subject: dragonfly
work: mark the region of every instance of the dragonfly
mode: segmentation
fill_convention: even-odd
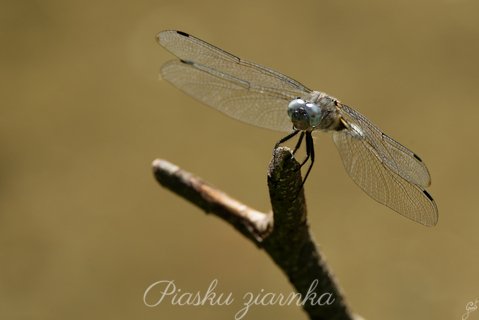
[[[310,164],[303,181],[308,177],[315,159],[312,133],[316,131],[330,131],[347,173],[358,186],[373,199],[397,212],[407,218],[426,226],[435,226],[438,221],[438,211],[435,201],[426,189],[431,183],[429,171],[419,156],[384,133],[361,113],[323,92],[312,90],[299,82],[281,73],[261,65],[244,60],[224,50],[182,31],[166,30],[157,34],[157,42],[178,58],[164,63],[160,70],[161,77],[197,100],[233,118],[256,126],[289,133],[277,143],[274,148],[300,134],[292,154],[298,150],[304,139],[306,148],[306,157],[301,164],[301,168],[309,159]]]

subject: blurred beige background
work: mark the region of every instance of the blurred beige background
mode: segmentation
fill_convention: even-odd
[[[273,145],[283,135],[234,121],[196,102],[157,77],[161,64],[173,57],[155,42],[155,33],[165,29],[179,29],[195,35],[244,58],[274,68],[315,89],[325,91],[362,112],[392,137],[414,150],[425,160],[432,174],[431,193],[439,204],[440,220],[436,228],[426,228],[404,218],[366,196],[346,175],[330,137],[324,134],[316,140],[317,163],[306,186],[311,227],[353,310],[367,319],[459,319],[465,311],[466,303],[479,297],[478,215],[479,17],[479,2],[464,0],[399,2],[395,1],[186,1],[170,0],[123,2],[99,0],[91,3],[67,1],[2,1],[0,5],[0,147],[0,319],[184,319],[188,318],[233,319],[246,292],[290,293],[293,289],[269,258],[221,221],[206,214],[155,184],[151,171],[151,160],[161,156],[195,173],[258,210],[269,211],[265,173]],[[235,304],[227,307],[179,307],[166,302],[153,309],[143,305],[143,292],[153,282],[170,279],[183,291],[204,291],[214,278],[220,281],[216,292],[233,293]],[[306,319],[299,307],[252,307],[245,319]],[[479,311],[469,317],[479,319]]]

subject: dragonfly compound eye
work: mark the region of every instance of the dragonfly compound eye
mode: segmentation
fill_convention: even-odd
[[[299,99],[294,99],[289,103],[288,108],[288,114],[296,129],[303,130],[313,129],[317,125],[319,124],[321,112],[320,108],[316,104]]]
[[[291,101],[288,106],[288,114],[290,118],[292,117],[292,113],[296,110],[306,105],[306,101],[305,101],[302,99],[298,98]]]
[[[317,104],[313,103],[307,103],[306,106],[306,110],[309,116],[310,127],[314,128],[318,126],[320,122],[321,118],[321,109]]]

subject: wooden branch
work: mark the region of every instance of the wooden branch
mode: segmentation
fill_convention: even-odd
[[[300,166],[288,148],[280,147],[274,150],[273,158],[269,166],[268,183],[273,213],[263,213],[250,208],[211,186],[199,178],[164,160],[157,159],[153,163],[154,174],[159,183],[207,212],[222,218],[255,244],[266,252],[281,269],[304,300],[302,305],[310,319],[343,319],[347,320],[360,318],[352,315],[334,279],[311,236],[307,222],[306,205],[304,192],[301,188],[301,175]]]

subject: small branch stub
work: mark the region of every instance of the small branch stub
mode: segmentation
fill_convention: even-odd
[[[221,218],[229,223],[245,236],[254,241],[258,245],[269,231],[272,222],[270,214],[266,214],[252,209],[227,195],[221,191],[216,189],[201,179],[185,171],[165,160],[158,159],[153,162],[153,168],[156,180],[162,185],[200,208],[206,212],[211,213]]]

